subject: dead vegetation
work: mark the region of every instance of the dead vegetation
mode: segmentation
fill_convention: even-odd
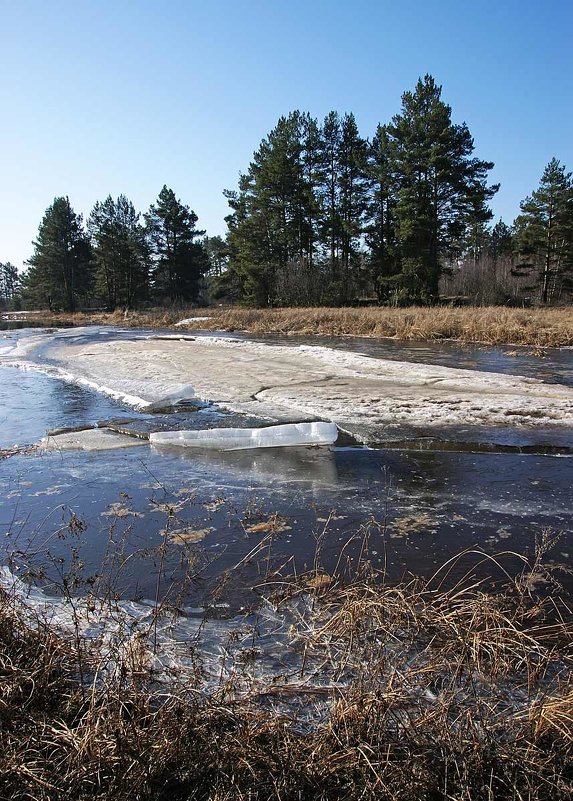
[[[529,577],[544,571],[541,546],[532,564],[498,593],[467,581],[444,590],[448,565],[430,581],[389,586],[364,563],[363,573],[348,585],[319,569],[295,579],[267,576],[264,592],[279,609],[304,599],[309,613],[288,635],[300,654],[296,672],[241,688],[227,677],[210,693],[201,693],[191,678],[171,685],[160,684],[143,655],[154,642],[116,637],[112,659],[100,640],[60,634],[29,613],[6,591],[0,597],[0,797],[17,801],[68,799],[135,800],[211,799],[215,801],[279,799],[388,799],[392,801],[427,799],[553,799],[570,799],[573,786],[572,624],[570,610],[555,595],[536,596]],[[257,660],[258,644],[255,639],[242,661]]]
[[[573,345],[573,313],[571,308],[523,309],[499,307],[434,307],[391,308],[381,307],[359,308],[281,308],[277,309],[211,308],[205,310],[189,309],[158,309],[147,311],[65,315],[42,314],[41,319],[47,324],[54,325],[66,323],[85,324],[114,324],[127,326],[168,328],[188,317],[206,317],[176,328],[180,331],[191,330],[208,330],[245,331],[259,334],[353,336],[381,338],[386,337],[401,340],[453,340],[470,343],[527,345],[535,348],[569,346]],[[35,323],[39,321],[39,316],[34,316]]]

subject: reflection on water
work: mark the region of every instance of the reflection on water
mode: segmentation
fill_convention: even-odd
[[[225,600],[241,606],[270,566],[285,564],[300,571],[313,566],[318,547],[326,570],[333,570],[342,553],[350,566],[363,550],[364,524],[370,522],[367,557],[377,568],[386,565],[390,577],[396,579],[412,573],[430,575],[447,559],[466,548],[480,547],[491,553],[506,550],[531,553],[542,530],[548,527],[563,533],[553,558],[557,562],[569,562],[573,546],[573,513],[571,507],[572,459],[524,455],[336,449],[324,456],[267,452],[263,454],[232,453],[210,458],[204,454],[146,449],[127,452],[49,454],[41,457],[22,456],[3,461],[0,472],[1,524],[9,536],[3,540],[7,552],[37,552],[36,560],[52,579],[70,566],[71,546],[78,552],[87,573],[112,575],[115,591],[133,596],[153,597],[161,566],[164,587],[191,567],[196,578],[187,589],[193,602],[202,603],[225,575]],[[86,522],[86,529],[69,526],[70,514]],[[170,548],[159,557],[156,549],[167,542]],[[168,537],[172,531],[184,531],[182,539]],[[281,526],[272,527],[277,513]]]
[[[279,480],[286,483],[299,482],[307,484],[336,485],[338,481],[338,475],[335,456],[330,448],[318,447],[268,448],[256,450],[243,450],[220,452],[212,450],[202,451],[198,449],[166,446],[152,446],[152,450],[164,455],[169,454],[192,463],[194,469],[201,469],[207,472],[224,472],[230,476],[235,476],[243,480],[248,476],[256,482],[273,481]]]

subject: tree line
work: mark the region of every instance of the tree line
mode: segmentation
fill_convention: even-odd
[[[196,302],[199,296],[201,278],[209,270],[208,243],[203,239],[205,232],[197,228],[197,215],[177,198],[173,190],[164,185],[157,200],[143,216],[135,210],[132,202],[123,194],[114,200],[111,196],[95,204],[85,226],[81,215],[73,210],[68,197],[57,197],[45,213],[19,290],[24,304],[36,307],[68,311],[100,305],[110,310],[135,307],[149,301],[161,304],[183,304]]]
[[[402,96],[402,109],[388,124],[379,124],[371,140],[360,135],[354,115],[331,112],[322,123],[299,110],[281,118],[257,150],[247,171],[241,175],[238,190],[226,192],[231,209],[228,221],[228,268],[214,284],[217,295],[258,305],[343,305],[363,299],[387,304],[434,303],[441,294],[455,291],[469,274],[476,276],[488,262],[486,285],[497,287],[495,302],[522,298],[536,292],[544,303],[571,293],[573,257],[573,193],[571,176],[555,158],[547,166],[538,189],[521,203],[521,213],[510,228],[501,221],[493,226],[489,202],[500,186],[488,184],[488,174],[494,164],[474,157],[474,142],[466,124],[453,124],[450,107],[441,99],[441,89],[429,74]],[[502,280],[502,261],[511,281]]]
[[[306,112],[295,111],[283,117],[261,143],[235,191],[225,191],[230,208],[227,237],[207,237],[197,226],[198,216],[165,185],[147,213],[141,215],[125,195],[96,203],[85,224],[66,196],[56,198],[43,217],[26,271],[21,277],[11,263],[0,264],[0,306],[15,308],[20,304],[66,311],[99,306],[110,310],[152,304],[205,303],[215,299],[261,306],[434,303],[443,295],[481,303],[525,302],[529,296],[544,303],[570,299],[573,292],[573,186],[571,175],[555,157],[545,168],[538,188],[521,203],[521,212],[510,227],[501,220],[493,226],[489,202],[500,186],[487,183],[493,163],[474,157],[474,141],[466,124],[455,124],[441,88],[428,74],[402,96],[401,111],[388,123],[378,125],[371,139],[361,136],[354,115],[330,112],[321,123]]]

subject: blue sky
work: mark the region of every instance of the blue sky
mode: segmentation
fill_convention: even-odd
[[[503,184],[492,205],[496,214],[510,223],[518,211],[520,200],[534,189],[546,163],[555,155],[573,171],[573,2],[566,0],[408,1],[272,0],[212,0],[205,2],[174,0],[74,0],[0,0],[0,100],[4,118],[0,131],[0,259],[20,265],[30,254],[41,216],[56,195],[68,195],[75,210],[87,216],[96,200],[124,193],[144,212],[166,182],[199,216],[199,223],[209,234],[224,233],[227,207],[221,190],[236,188],[238,175],[280,115],[298,108],[321,118],[330,110],[354,111],[362,134],[371,137],[378,122],[387,122],[400,108],[400,96],[428,71],[443,87],[443,99],[451,105],[454,122],[467,122],[476,144],[476,155],[496,163],[491,180]]]

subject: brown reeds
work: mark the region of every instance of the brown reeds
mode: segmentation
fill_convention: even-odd
[[[203,317],[177,329],[241,331],[259,334],[353,336],[407,340],[452,340],[469,343],[526,345],[538,348],[568,346],[573,345],[573,312],[571,308],[552,308],[522,309],[499,307],[459,307],[435,306],[428,307],[394,308],[381,307],[359,308],[299,308],[253,309],[236,307],[226,308],[216,307],[203,310],[157,309],[148,311],[66,315],[42,315],[42,320],[50,325],[68,322],[80,324],[90,323],[127,325],[137,327],[171,327],[185,318]]]
[[[287,581],[275,576],[268,588],[280,608],[304,598],[309,614],[290,633],[293,646],[304,655],[297,673],[237,691],[228,680],[209,694],[200,694],[191,679],[171,687],[160,684],[131,647],[112,671],[106,670],[100,642],[64,636],[23,610],[15,598],[4,592],[0,599],[0,798],[18,801],[64,799],[166,799],[252,799],[387,799],[395,801],[426,799],[570,799],[573,788],[573,696],[570,683],[573,660],[570,610],[550,597],[534,597],[528,575],[541,567],[538,560],[501,592],[489,593],[479,583],[440,589],[440,573],[429,583],[414,582],[388,587],[367,569],[348,586],[339,579],[315,582],[316,572]]]

